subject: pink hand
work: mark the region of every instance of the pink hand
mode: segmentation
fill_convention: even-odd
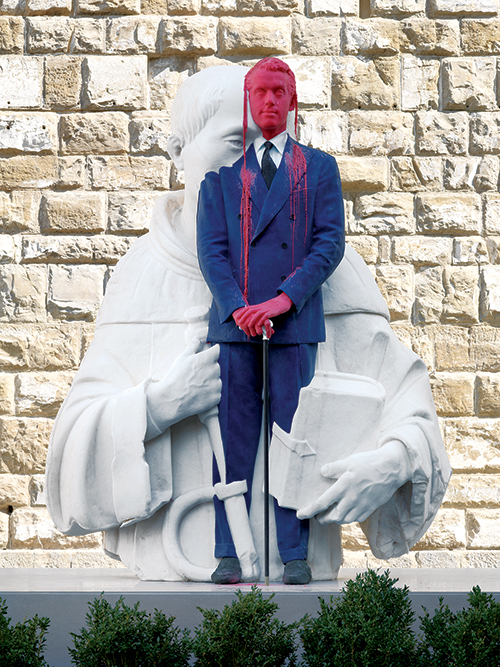
[[[275,331],[267,323],[269,319],[288,312],[293,305],[291,299],[283,292],[274,298],[262,303],[250,306],[240,308],[233,312],[233,318],[236,324],[244,331],[247,336],[256,336],[262,334],[262,326],[266,324],[266,329],[269,339]]]

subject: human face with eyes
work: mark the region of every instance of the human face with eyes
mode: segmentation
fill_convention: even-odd
[[[252,118],[261,130],[264,138],[269,140],[280,134],[286,129],[288,112],[293,110],[295,106],[295,101],[289,89],[288,75],[283,72],[260,69],[253,72],[249,81],[249,100]]]

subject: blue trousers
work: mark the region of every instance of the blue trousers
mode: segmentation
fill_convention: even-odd
[[[248,490],[245,497],[248,512],[251,504],[251,491],[256,457],[260,438],[262,414],[262,343],[220,343],[219,365],[221,370],[222,392],[219,408],[219,418],[226,462],[226,483],[246,479]],[[285,432],[290,432],[293,417],[298,404],[300,389],[310,383],[314,374],[317,344],[283,345],[269,344],[269,370],[270,416],[271,424],[275,421]],[[294,559],[306,559],[309,533],[309,522],[297,519],[295,510],[280,507],[275,499],[274,506],[279,554],[283,563]],[[216,521],[215,536],[215,554],[216,558],[235,557],[236,553],[223,504],[216,496],[214,500]],[[220,481],[219,471],[214,459],[213,478],[215,483]]]

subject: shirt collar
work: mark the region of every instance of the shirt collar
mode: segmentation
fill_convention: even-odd
[[[288,135],[286,130],[278,135],[272,138],[271,142],[281,155],[283,155]],[[253,142],[256,154],[262,149],[264,145],[267,140],[263,136],[259,136]]]

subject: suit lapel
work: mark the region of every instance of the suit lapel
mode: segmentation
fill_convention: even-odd
[[[260,214],[265,203],[269,191],[268,190],[260,169],[253,144],[252,144],[247,151],[247,169],[251,175],[251,190],[250,194],[252,201]],[[241,175],[243,168],[243,158],[240,158],[235,164],[233,168],[237,171],[238,175],[241,181]]]

